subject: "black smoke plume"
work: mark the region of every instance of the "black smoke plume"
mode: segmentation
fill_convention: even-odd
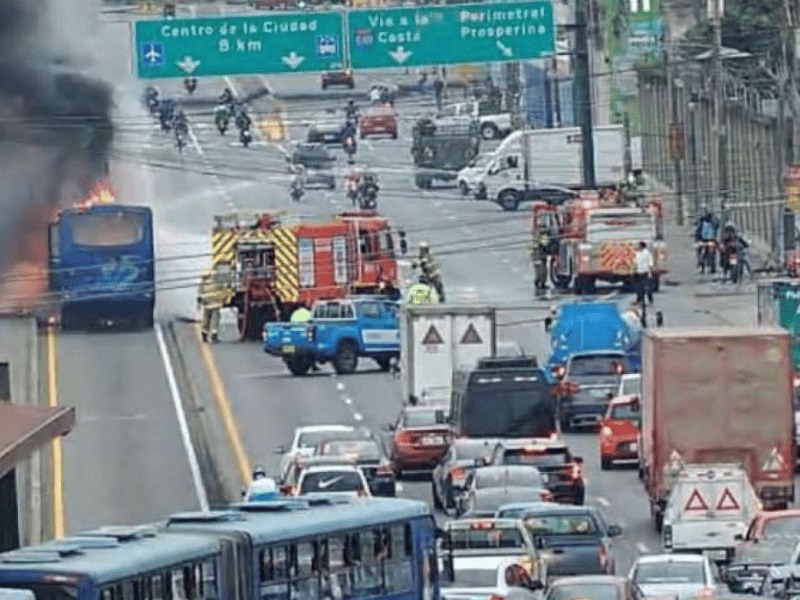
[[[40,0],[0,0],[0,310],[4,310],[13,295],[35,296],[24,301],[29,303],[41,292],[45,281],[30,282],[31,272],[41,272],[37,279],[44,280],[47,256],[47,222],[58,210],[86,197],[88,191],[106,172],[113,135],[111,116],[112,96],[110,88],[102,82],[83,75],[64,58],[64,49],[48,47],[46,41],[50,38],[40,20],[52,8]],[[20,264],[24,265],[24,277],[18,274]]]

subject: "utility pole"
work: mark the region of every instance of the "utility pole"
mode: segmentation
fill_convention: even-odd
[[[522,128],[523,120],[521,114],[521,81],[520,83],[521,72],[520,63],[517,61],[506,63],[506,102],[508,110],[511,114],[512,128],[516,130]]]
[[[594,157],[594,141],[593,137],[591,87],[589,62],[588,23],[589,0],[575,0],[575,40],[575,56],[576,114],[581,129],[582,145],[583,186],[587,189],[592,189],[596,188]]]
[[[668,99],[670,111],[670,152],[673,163],[674,171],[676,200],[677,226],[683,226],[685,217],[684,208],[683,185],[681,167],[681,162],[684,152],[684,128],[679,116],[678,102],[676,85],[677,73],[674,61],[674,42],[668,25],[667,32],[668,40],[665,55],[668,89]]]
[[[722,149],[722,133],[723,87],[721,55],[721,32],[722,0],[708,0],[711,4],[711,16],[713,35],[712,70],[713,112],[712,145],[712,167],[711,172],[712,186],[712,196],[710,209],[720,215],[723,207],[722,188],[722,163],[724,159]]]

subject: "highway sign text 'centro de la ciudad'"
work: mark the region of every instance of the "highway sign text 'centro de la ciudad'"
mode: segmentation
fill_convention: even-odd
[[[353,68],[377,68],[384,67],[456,64],[477,62],[522,60],[552,55],[554,44],[552,3],[548,1],[528,2],[498,2],[437,6],[423,6],[412,8],[351,10],[347,13],[349,62]]]
[[[154,20],[140,20],[135,23],[135,52],[137,73],[140,78],[152,78],[294,72],[299,71],[318,71],[341,67],[344,60],[342,14],[334,12],[305,12],[301,13],[271,13],[267,16]]]
[[[555,51],[552,2],[536,0],[528,2],[495,2],[400,8],[356,9],[294,13],[271,12],[267,15],[185,19],[147,19],[135,23],[136,70],[139,77],[148,79],[193,76],[214,76],[334,70],[347,66],[358,69],[521,60],[550,56]]]

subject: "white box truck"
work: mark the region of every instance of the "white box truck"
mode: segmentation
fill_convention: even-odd
[[[421,404],[449,404],[453,373],[457,368],[474,367],[480,359],[496,355],[496,314],[494,308],[485,306],[413,305],[405,307],[401,316],[401,375],[404,401],[411,401],[412,396]]]
[[[510,134],[498,147],[481,183],[486,191],[486,198],[497,203],[505,210],[516,210],[521,202],[536,200],[545,200],[553,196],[571,196],[570,191],[580,189],[583,183],[582,151],[582,139],[580,127],[517,131]],[[624,132],[622,125],[596,126],[594,132],[595,180],[598,187],[613,185],[621,182],[624,178],[625,152]]]

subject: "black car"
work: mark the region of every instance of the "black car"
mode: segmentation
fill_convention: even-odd
[[[322,144],[299,144],[290,158],[291,163],[297,165],[302,165],[307,170],[306,177],[306,182],[310,185],[321,185],[330,189],[335,189],[335,178],[332,167],[336,159]]]
[[[545,477],[547,485],[556,502],[583,505],[585,500],[585,482],[582,470],[583,458],[573,456],[563,440],[551,438],[544,438],[535,440],[504,440],[496,446],[490,462],[494,465],[528,465],[537,467]]]
[[[323,442],[315,448],[314,456],[337,457],[353,462],[361,469],[369,485],[371,493],[375,496],[396,497],[396,479],[391,463],[386,457],[378,440],[374,438],[369,439],[335,440]]]
[[[331,117],[319,120],[312,124],[307,133],[307,141],[311,143],[334,144],[342,144],[344,138],[347,131],[347,123],[345,119],[332,116]]]

